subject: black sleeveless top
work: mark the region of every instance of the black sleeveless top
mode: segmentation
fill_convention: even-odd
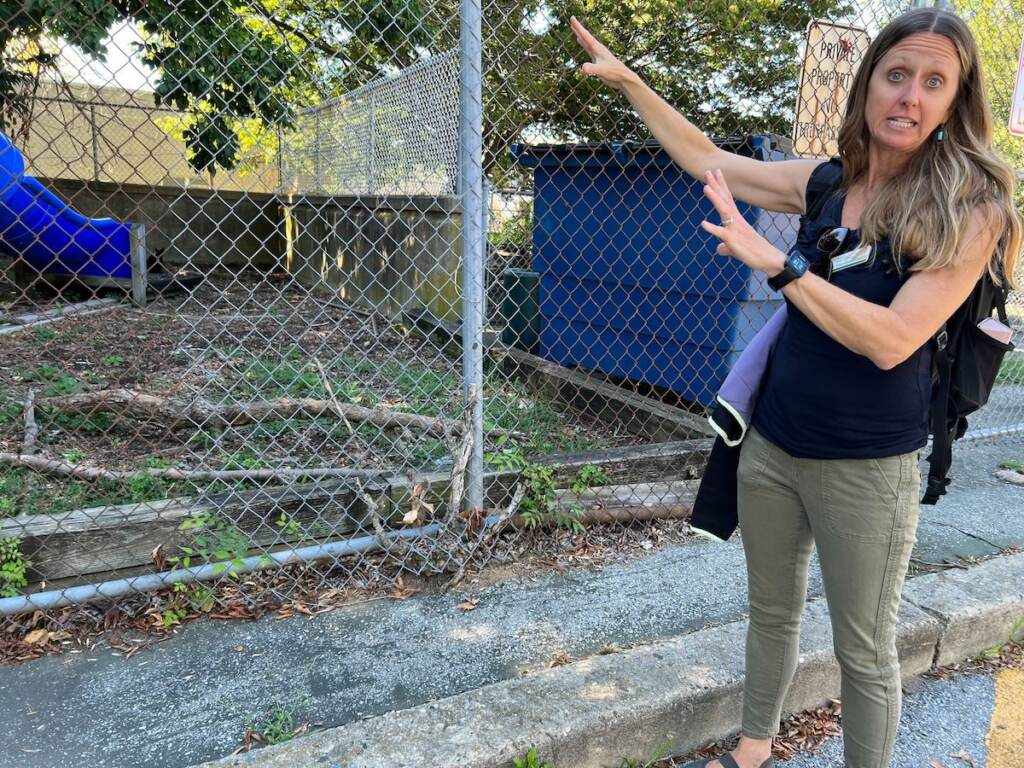
[[[890,370],[882,370],[866,357],[853,352],[823,332],[787,299],[787,320],[768,365],[751,423],[760,433],[794,457],[819,459],[882,458],[921,449],[927,442],[931,385],[931,347],[927,342],[906,360]],[[831,282],[849,293],[876,304],[888,306],[910,273],[897,271],[887,238],[877,244],[871,263],[834,272]],[[814,221],[802,220],[795,247],[813,264],[823,258],[816,248],[820,234],[840,224],[845,192],[837,189]],[[851,231],[841,251],[845,254],[859,245],[859,231]]]

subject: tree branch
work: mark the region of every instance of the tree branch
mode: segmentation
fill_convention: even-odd
[[[24,435],[21,452],[26,455],[34,453],[39,429],[38,425],[35,419],[35,410],[34,406],[35,392],[34,388],[29,388],[25,398],[24,409]]]
[[[298,28],[284,20],[278,18],[266,9],[259,0],[249,0],[248,5],[283,33],[293,35],[308,46],[335,58],[346,58],[344,52],[318,39],[311,38]]]
[[[362,470],[347,468],[321,467],[304,469],[296,468],[241,470],[186,470],[174,468],[156,468],[137,471],[122,471],[67,463],[40,455],[29,455],[0,452],[0,463],[10,466],[25,467],[46,475],[72,478],[89,482],[95,482],[100,480],[121,481],[145,477],[151,477],[182,481],[287,480],[303,478],[340,477],[376,477],[385,474],[382,470]]]
[[[140,393],[129,389],[110,389],[41,399],[40,404],[73,414],[88,415],[101,411],[148,420],[166,421],[170,429],[211,426],[221,428],[256,423],[267,420],[295,418],[299,416],[318,418],[333,416],[353,421],[369,423],[385,429],[417,429],[442,438],[451,432],[462,433],[462,424],[444,419],[362,406],[357,404],[310,398],[279,398],[271,400],[215,405],[203,402],[181,403],[165,397]],[[526,439],[525,433],[505,430],[487,430],[489,436]]]

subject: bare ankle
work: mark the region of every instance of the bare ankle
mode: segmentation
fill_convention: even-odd
[[[756,739],[745,736],[741,736],[736,749],[737,754],[754,758],[758,758],[762,761],[771,756],[772,750],[772,739]]]

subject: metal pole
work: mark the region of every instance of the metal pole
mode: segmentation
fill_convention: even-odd
[[[369,148],[367,160],[367,186],[369,195],[375,194],[375,187],[373,179],[373,168],[375,145],[375,120],[376,106],[375,91],[371,91],[370,96],[369,144]]]
[[[488,321],[488,303],[487,284],[489,264],[491,255],[488,238],[491,196],[491,185],[489,179],[484,175],[482,183],[483,204],[481,208],[482,214],[481,233],[482,247],[482,278],[483,282],[481,296],[482,309],[481,310],[482,322],[485,326]]]
[[[481,0],[460,0],[460,131],[459,162],[461,179],[463,284],[462,308],[463,320],[463,395],[465,403],[470,403],[470,390],[476,393],[472,400],[472,427],[473,443],[466,474],[465,503],[469,509],[483,509],[483,436],[482,421],[483,385],[483,234],[482,103],[482,33]]]
[[[314,170],[315,182],[315,192],[318,194],[323,194],[322,176],[322,162],[321,153],[322,149],[321,136],[321,116],[319,110],[315,114],[314,160],[315,164]]]
[[[434,523],[424,526],[384,532],[381,536],[374,534],[347,540],[260,554],[243,558],[240,563],[220,561],[192,567],[136,576],[99,583],[40,592],[0,599],[0,615],[11,615],[97,601],[108,601],[124,595],[163,589],[178,583],[192,583],[223,579],[228,571],[238,574],[301,563],[309,563],[327,559],[332,560],[358,553],[379,551],[385,548],[385,542],[406,539],[414,540],[436,536],[441,532],[442,524]],[[501,513],[485,517],[483,527],[475,533],[478,543],[491,526],[506,523]]]

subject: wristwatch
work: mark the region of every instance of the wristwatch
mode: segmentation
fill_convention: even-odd
[[[775,276],[768,277],[767,282],[772,289],[778,291],[793,280],[802,276],[808,269],[810,265],[809,262],[798,250],[794,249],[789,254],[786,260],[783,270]]]

